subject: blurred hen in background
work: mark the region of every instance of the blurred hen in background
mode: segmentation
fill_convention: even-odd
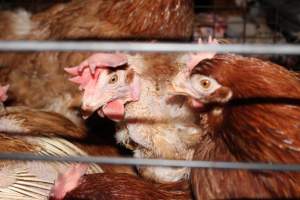
[[[65,39],[69,40],[96,39],[141,39],[150,40],[157,39],[172,40],[176,39],[183,40],[188,40],[192,38],[193,22],[193,2],[190,0],[162,0],[154,2],[136,0],[116,1],[118,0],[108,1],[88,0],[86,1],[70,1],[63,3],[58,3],[48,8],[31,13],[21,9],[14,11],[4,11],[0,13],[0,39],[25,39],[42,40]],[[75,106],[80,106],[80,96],[76,88],[67,81],[63,68],[76,65],[90,54],[86,53],[73,53],[44,52],[40,53],[1,53],[0,56],[0,83],[10,84],[10,98],[8,102],[11,105],[24,105],[32,107],[61,113],[77,124],[83,123]]]

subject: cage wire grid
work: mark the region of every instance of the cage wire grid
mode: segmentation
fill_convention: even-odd
[[[282,17],[279,13],[278,9],[271,6],[264,5],[259,7],[258,5],[252,5],[252,8],[263,9],[268,10],[273,13],[272,18],[272,22],[268,22],[269,26],[273,27],[273,32],[268,33],[262,36],[250,36],[246,33],[248,32],[247,28],[247,23],[253,21],[248,15],[249,7],[246,3],[246,7],[240,7],[233,5],[223,5],[219,6],[214,4],[215,5],[196,5],[195,8],[196,13],[210,13],[213,15],[213,19],[211,23],[206,24],[207,26],[212,28],[212,35],[213,37],[219,39],[216,35],[217,17],[219,13],[229,12],[233,10],[237,13],[238,13],[242,16],[242,20],[238,21],[234,21],[228,22],[229,24],[234,25],[240,25],[242,28],[242,33],[240,38],[236,39],[237,42],[242,43],[246,43],[246,42],[255,40],[272,38],[272,42],[271,43],[275,44],[280,42],[279,38],[280,38],[282,30],[279,24],[282,19]],[[221,38],[229,38],[226,34]],[[196,20],[196,25],[197,23],[197,18]]]

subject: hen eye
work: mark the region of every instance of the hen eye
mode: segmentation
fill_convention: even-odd
[[[117,82],[118,81],[118,77],[117,74],[113,74],[115,75],[112,75],[109,81],[109,84],[113,84]]]
[[[211,83],[209,80],[205,79],[204,79],[200,81],[201,86],[206,89],[210,87]]]

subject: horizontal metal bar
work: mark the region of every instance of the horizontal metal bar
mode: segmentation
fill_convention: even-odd
[[[176,160],[150,159],[139,159],[133,158],[115,157],[97,156],[99,157],[91,156],[61,156],[63,157],[54,156],[38,155],[27,153],[0,153],[0,160],[38,161],[48,161],[55,162],[53,161],[64,162],[69,162],[92,163],[102,164],[125,165],[144,165],[170,167],[178,167],[201,168],[223,169],[227,169],[256,170],[260,170],[283,171],[295,171],[300,172],[300,164],[277,164],[255,163],[231,162],[198,161]]]
[[[271,44],[225,44],[215,45],[203,44],[203,45],[187,43],[166,43],[132,42],[96,42],[90,41],[86,42],[78,41],[61,41],[57,42],[51,41],[0,41],[0,51],[8,52],[9,51],[69,51],[109,51],[138,52],[215,52],[222,53],[229,52],[233,53],[250,54],[300,54],[300,45],[286,44],[279,44],[275,45]]]

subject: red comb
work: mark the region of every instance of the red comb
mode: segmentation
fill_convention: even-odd
[[[75,67],[64,68],[65,71],[72,75],[78,75],[79,74],[78,67],[79,66],[75,66]]]
[[[97,53],[98,54],[94,54],[82,62],[77,66],[68,68],[64,68],[65,71],[74,76],[74,77],[70,78],[69,80],[74,83],[79,84],[79,88],[80,90],[85,89],[86,85],[88,84],[90,80],[97,80],[103,68],[113,67],[117,67],[123,65],[127,63],[127,56],[124,54],[119,54]]]
[[[89,69],[85,68],[82,72],[77,72],[77,75],[69,79],[70,81],[74,83],[79,84],[79,88],[80,90],[85,89],[86,86],[90,80],[97,80],[100,74],[104,69],[101,69],[97,68],[94,74],[91,74],[89,70]],[[71,75],[73,72],[72,70]]]
[[[127,56],[124,54],[117,53],[115,54],[101,53],[98,53],[94,54],[84,61],[78,66],[78,70],[79,72],[83,71],[84,68],[88,67],[91,71],[92,74],[94,74],[97,67],[117,67],[125,64],[129,61],[127,61]]]

